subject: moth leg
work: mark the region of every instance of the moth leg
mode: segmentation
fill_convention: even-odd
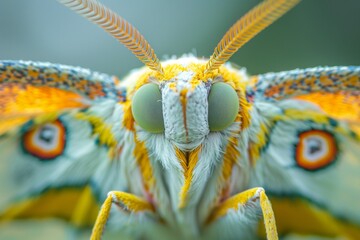
[[[102,235],[109,216],[112,205],[115,204],[121,207],[123,210],[136,213],[142,211],[149,211],[153,212],[154,208],[151,204],[144,200],[134,195],[128,193],[115,191],[112,191],[108,193],[107,197],[102,206],[99,213],[92,231],[90,240],[100,240]]]
[[[208,220],[208,224],[226,215],[230,209],[236,211],[247,204],[253,202],[259,202],[261,208],[265,226],[267,238],[269,240],[274,240],[278,238],[275,219],[271,204],[268,198],[265,193],[264,188],[253,188],[240,193],[226,200],[219,206],[213,211]]]

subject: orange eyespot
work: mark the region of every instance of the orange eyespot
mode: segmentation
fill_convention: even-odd
[[[296,154],[295,158],[297,163],[300,167],[311,171],[320,169],[325,167],[332,163],[336,158],[338,151],[337,145],[333,135],[328,132],[319,130],[309,130],[299,134],[299,141],[296,147]]]
[[[23,146],[26,152],[42,160],[50,160],[55,158],[62,154],[64,150],[65,146],[66,136],[66,132],[65,128],[62,123],[58,120],[38,127],[31,130],[27,132],[23,135]]]

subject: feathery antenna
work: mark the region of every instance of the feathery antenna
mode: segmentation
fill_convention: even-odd
[[[224,36],[215,49],[213,54],[210,59],[207,63],[205,72],[209,72],[217,69],[231,57],[238,49],[272,23],[288,11],[298,3],[301,1],[299,0],[266,0],[258,5],[250,11],[233,25]]]
[[[58,0],[58,1],[84,17],[98,25],[114,37],[123,44],[141,61],[147,66],[151,69],[160,73],[163,74],[163,70],[158,58],[149,44],[136,28],[131,25],[131,24],[121,17],[95,0]]]

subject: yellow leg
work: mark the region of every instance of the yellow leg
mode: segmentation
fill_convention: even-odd
[[[109,217],[111,207],[113,203],[119,206],[125,210],[125,211],[134,212],[134,213],[144,211],[155,211],[152,205],[146,201],[134,195],[128,193],[112,191],[108,193],[108,195],[101,208],[99,213],[92,231],[91,240],[100,240],[104,230],[107,221]]]
[[[267,237],[268,240],[274,240],[278,239],[274,214],[272,209],[271,204],[267,197],[263,188],[254,188],[245,191],[234,196],[230,198],[225,201],[213,211],[208,220],[208,223],[212,222],[221,217],[227,214],[230,209],[237,210],[242,206],[246,205],[246,203],[253,201],[260,201],[260,205],[264,219],[264,221]]]

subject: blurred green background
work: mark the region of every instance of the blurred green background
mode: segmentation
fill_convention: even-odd
[[[132,69],[143,65],[128,50],[98,27],[63,6],[54,0],[0,0],[0,59],[18,59],[38,61],[46,61],[84,67],[122,77]],[[325,65],[360,65],[360,0],[304,0],[296,7],[237,52],[230,60],[236,64],[245,67],[253,74]],[[175,1],[163,0],[133,0],[129,1],[111,0],[103,0],[102,2],[136,26],[150,43],[160,59],[168,55],[180,56],[184,53],[196,52],[199,57],[211,55],[215,46],[230,26],[241,16],[260,1],[256,0],[212,0],[202,1],[180,0]]]

